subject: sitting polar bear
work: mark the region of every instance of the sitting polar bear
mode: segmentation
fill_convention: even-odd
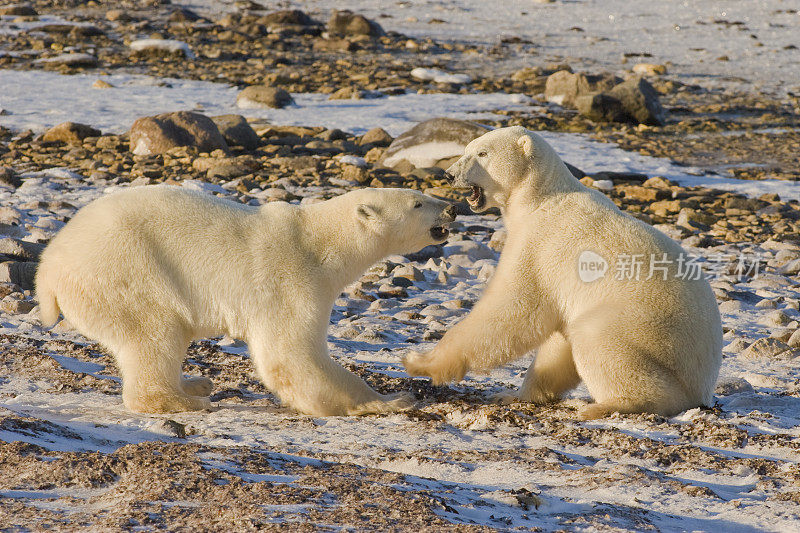
[[[708,282],[697,273],[686,275],[687,257],[680,246],[649,225],[621,212],[606,196],[582,185],[543,139],[519,126],[490,131],[467,145],[464,156],[448,169],[456,186],[472,188],[469,204],[478,212],[495,206],[500,208],[509,234],[495,274],[469,316],[452,328],[429,354],[411,353],[403,360],[410,375],[430,376],[436,384],[461,379],[468,370],[487,370],[518,358],[538,346],[538,351],[519,391],[500,400],[540,403],[553,401],[583,381],[596,403],[585,406],[578,415],[582,419],[599,418],[615,412],[628,413],[651,412],[669,416],[689,408],[710,404],[721,361],[722,330],[717,304]]]
[[[409,395],[382,396],[370,388],[365,382],[336,363],[328,355],[326,334],[334,299],[369,266],[386,255],[411,252],[448,238],[447,224],[454,219],[454,207],[416,191],[396,189],[360,189],[323,202],[300,206],[276,203],[253,207],[172,186],[130,188],[96,200],[84,208],[60,231],[44,251],[35,282],[43,324],[54,324],[60,311],[79,332],[104,344],[114,355],[122,373],[124,403],[131,411],[157,413],[210,408],[211,381],[203,377],[182,377],[181,366],[191,340],[221,334],[246,340],[261,381],[287,404],[301,412],[319,416],[395,411],[410,405]]]

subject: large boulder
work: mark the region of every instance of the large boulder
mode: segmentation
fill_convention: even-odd
[[[622,80],[611,75],[587,75],[580,73],[573,73],[566,70],[560,70],[550,75],[547,79],[545,87],[545,96],[547,100],[565,107],[575,108],[578,97],[610,89]]]
[[[606,93],[595,93],[593,94],[578,96],[575,101],[575,105],[580,114],[596,122],[624,122],[628,121],[628,116],[620,100]]]
[[[194,147],[203,152],[210,152],[217,149],[228,150],[227,144],[216,125],[210,118],[198,113],[183,111],[179,111],[148,117],[143,117],[136,120],[131,127],[130,134],[130,148],[133,153],[139,155],[151,155],[165,152],[173,148],[185,146]]]
[[[18,16],[33,17],[38,16],[37,11],[29,4],[14,4],[8,5],[0,6],[0,15],[5,16]]]
[[[467,121],[449,118],[435,118],[420,123],[394,139],[387,149],[382,160],[383,165],[401,170],[438,166],[442,168],[447,168],[453,158],[457,158],[463,155],[464,149],[468,143],[489,131],[487,126]]]
[[[253,150],[261,145],[261,140],[247,121],[244,116],[232,114],[211,117],[229,146],[240,146],[248,150]]]
[[[334,10],[327,25],[327,29],[329,33],[339,35],[347,35],[358,36],[362,35],[376,37],[384,35],[384,31],[379,24],[359,14],[356,14],[348,10]]]
[[[236,105],[240,108],[282,108],[295,103],[290,94],[285,90],[277,87],[265,86],[250,86],[242,90],[237,97]]]
[[[658,94],[651,84],[641,77],[635,77],[613,87],[607,93],[621,102],[626,114],[638,123],[653,125],[663,125],[665,121],[665,112],[660,103]]]
[[[64,122],[53,127],[43,134],[42,140],[46,142],[62,142],[70,144],[79,144],[87,137],[97,137],[101,135],[100,131],[88,125],[72,122]]]
[[[306,26],[317,25],[318,23],[301,10],[293,9],[295,10],[282,10],[270,13],[260,19],[259,21],[269,27],[272,26]]]

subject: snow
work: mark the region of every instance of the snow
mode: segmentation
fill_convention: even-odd
[[[338,157],[338,159],[341,163],[351,165],[362,168],[367,166],[366,160],[362,157],[350,155],[349,154]]]
[[[190,59],[195,57],[194,54],[186,43],[181,41],[168,39],[142,39],[131,42],[129,46],[132,51],[138,52],[150,50],[158,50],[173,53],[182,53],[185,57]]]
[[[530,108],[530,99],[522,95],[508,94],[408,94],[361,100],[329,100],[322,94],[293,94],[296,105],[283,109],[240,109],[236,107],[237,88],[222,84],[165,78],[159,79],[134,75],[81,75],[67,76],[48,72],[0,70],[0,85],[5,89],[0,95],[0,106],[9,113],[0,117],[0,126],[41,131],[67,120],[89,124],[108,133],[123,133],[138,117],[179,110],[194,110],[209,115],[240,113],[247,117],[266,119],[276,124],[309,126],[322,125],[360,134],[379,126],[395,136],[422,120],[436,116],[477,119],[494,117],[492,110],[517,110]],[[92,89],[91,85],[99,78],[115,86],[107,89]],[[35,97],[31,98],[31,87],[36,87]]]
[[[510,53],[508,57],[475,58],[476,68],[505,73],[526,67],[564,60],[581,69],[621,71],[639,61],[667,65],[671,75],[686,82],[762,89],[782,94],[800,89],[797,71],[800,66],[800,57],[792,45],[798,46],[797,29],[800,24],[800,11],[796,2],[784,0],[758,0],[750,2],[730,2],[725,0],[648,2],[632,2],[628,0],[557,0],[551,3],[529,2],[488,2],[484,0],[406,0],[394,3],[375,2],[371,0],[348,0],[346,7],[380,22],[384,29],[397,31],[413,37],[464,41],[493,45],[505,38],[517,37],[531,42],[535,50],[524,53]],[[336,0],[262,0],[266,10],[301,9],[324,23],[333,9],[342,9],[342,3]],[[233,9],[233,0],[175,0],[180,3],[217,15],[220,11]],[[625,54],[634,54],[625,65]],[[445,23],[430,23],[435,18]]]
[[[471,76],[464,74],[454,74],[446,72],[440,69],[417,67],[410,72],[410,75],[416,79],[423,81],[433,81],[437,83],[462,84],[469,84],[472,80]]]

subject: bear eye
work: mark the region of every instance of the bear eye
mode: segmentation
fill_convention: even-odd
[[[487,151],[482,151],[478,153],[478,157],[483,158],[487,157]]]
[[[422,202],[419,202],[419,201],[415,203],[413,207],[416,209],[417,208],[421,208],[422,206]]]

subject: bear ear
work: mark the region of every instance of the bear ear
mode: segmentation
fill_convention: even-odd
[[[359,204],[356,209],[356,213],[359,219],[366,221],[373,221],[379,219],[379,213],[377,209],[373,206],[366,204]]]
[[[527,157],[531,157],[533,153],[532,139],[527,135],[523,135],[518,139],[517,143],[522,149],[524,153]]]

